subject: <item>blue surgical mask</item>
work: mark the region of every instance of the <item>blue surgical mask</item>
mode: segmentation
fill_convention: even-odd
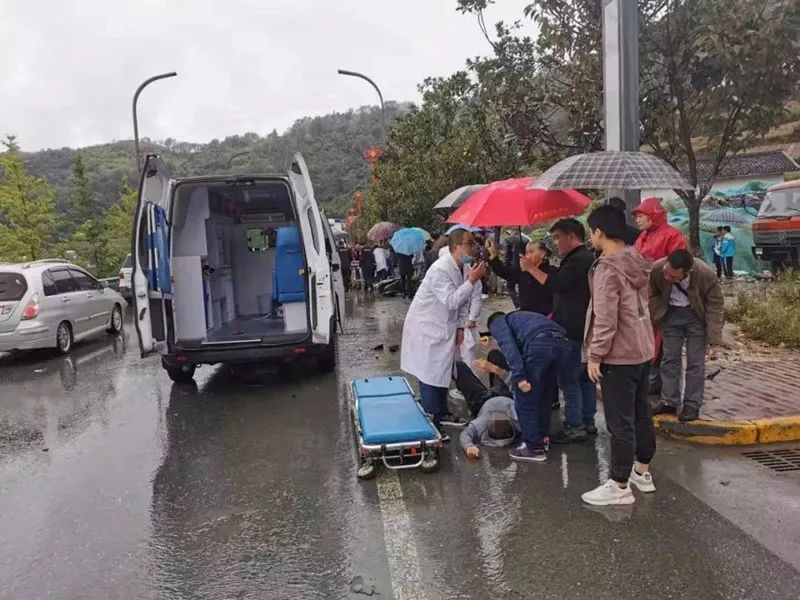
[[[470,255],[463,255],[461,259],[463,264],[466,265],[471,265],[474,261],[474,257]]]

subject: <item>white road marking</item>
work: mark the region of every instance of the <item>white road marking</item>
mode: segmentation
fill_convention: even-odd
[[[395,600],[427,600],[429,597],[423,588],[419,559],[410,521],[403,498],[401,487],[397,473],[388,470],[378,474],[376,482],[380,509],[382,520],[392,588]]]

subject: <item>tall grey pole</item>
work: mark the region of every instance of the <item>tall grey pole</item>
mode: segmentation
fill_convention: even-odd
[[[605,145],[607,150],[639,151],[640,147],[639,92],[639,18],[637,0],[603,0],[603,63],[604,85]],[[640,192],[633,190],[608,190],[609,196],[619,196],[624,199],[629,209],[639,204]]]
[[[141,167],[140,151],[138,127],[137,105],[139,96],[146,86],[158,80],[173,77],[178,74],[175,72],[170,72],[151,77],[146,80],[137,88],[133,97],[132,107],[135,145],[137,173]]]
[[[376,83],[369,77],[361,73],[342,69],[338,69],[338,74],[348,76],[356,77],[366,81],[374,88],[378,95],[380,101],[382,124],[384,135],[384,139],[386,139],[387,130],[386,126],[384,102],[382,94]]]

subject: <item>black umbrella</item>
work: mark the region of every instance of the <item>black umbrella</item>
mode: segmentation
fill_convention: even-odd
[[[695,189],[675,169],[654,155],[642,152],[616,151],[601,151],[568,157],[547,170],[532,183],[531,187],[548,190],[574,188],[579,189],[627,189],[631,190],[654,189]]]
[[[443,210],[450,211],[458,207],[474,193],[483,188],[487,184],[477,184],[475,185],[469,185],[461,187],[451,192],[441,200],[434,206],[434,210]]]

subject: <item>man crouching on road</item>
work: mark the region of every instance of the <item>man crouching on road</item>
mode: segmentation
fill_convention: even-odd
[[[564,328],[539,313],[516,311],[506,315],[501,312],[493,313],[488,320],[488,328],[498,344],[510,368],[512,386],[515,398],[515,407],[521,430],[522,443],[508,452],[512,460],[524,462],[542,462],[546,460],[546,446],[550,423],[553,389],[556,384],[557,374],[563,363],[567,349]]]
[[[663,339],[662,378],[662,400],[654,409],[654,414],[676,414],[681,404],[681,385],[683,377],[683,350],[686,346],[686,368],[682,410],[679,416],[680,421],[690,421],[698,419],[704,397],[705,385],[705,362],[708,345],[719,346],[723,344],[722,336],[724,321],[724,297],[716,274],[708,265],[693,257],[688,250],[675,250],[667,258],[654,262],[650,280],[650,310],[652,322],[661,330]]]
[[[438,429],[447,420],[447,393],[451,381],[456,349],[463,342],[464,334],[463,326],[467,321],[469,302],[475,286],[486,273],[486,266],[483,262],[472,266],[465,277],[463,267],[472,263],[476,243],[471,232],[457,229],[449,237],[449,252],[440,257],[428,270],[412,301],[405,319],[402,337],[401,360],[401,369],[418,379],[423,408],[431,416]]]

